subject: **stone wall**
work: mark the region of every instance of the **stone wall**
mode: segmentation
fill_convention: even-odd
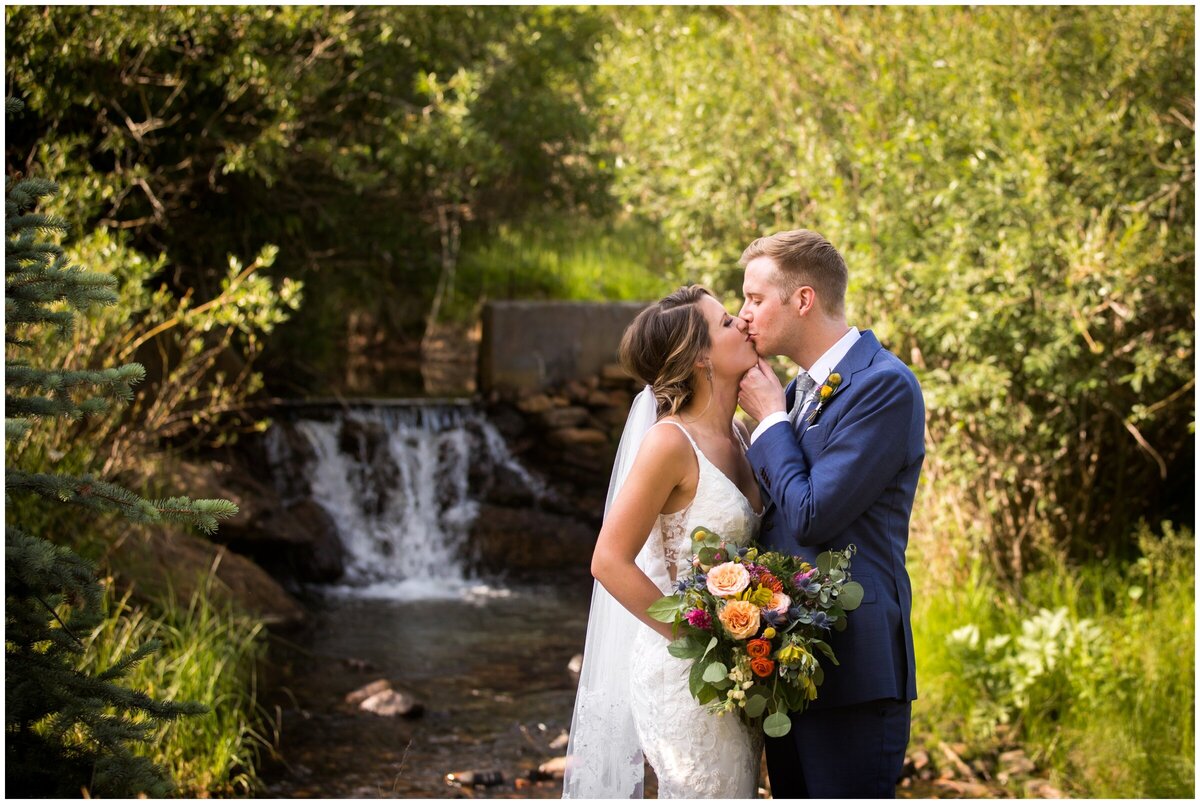
[[[496,392],[502,394],[527,393],[560,387],[573,380],[582,380],[596,375],[614,361],[622,333],[638,312],[646,306],[646,302],[586,302],[498,301],[489,303],[483,309],[481,342],[479,356],[479,391],[486,397]]]
[[[513,453],[527,466],[546,479],[563,511],[573,513],[598,531],[613,460],[633,397],[640,388],[615,362],[601,366],[595,374],[542,389],[515,393],[492,393],[487,409],[489,418],[504,435]]]

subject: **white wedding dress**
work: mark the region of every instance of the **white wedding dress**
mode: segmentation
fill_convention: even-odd
[[[670,656],[666,639],[630,614],[597,583],[595,587],[567,760],[563,798],[637,798],[643,795],[643,756],[658,776],[658,798],[755,798],[762,742],[732,713],[719,716],[697,702],[689,692],[688,677],[693,662]],[[635,563],[665,594],[672,594],[676,580],[691,572],[691,530],[701,525],[723,536],[730,545],[745,546],[756,536],[761,518],[737,486],[707,459],[685,428],[676,422],[654,422],[654,397],[648,390],[635,401],[626,432],[615,463],[609,503],[613,500],[644,431],[663,424],[679,427],[693,447],[700,472],[693,502],[679,512],[659,516]]]
[[[734,714],[716,715],[697,702],[689,692],[688,679],[693,660],[679,659],[668,654],[668,640],[640,622],[630,662],[630,693],[635,727],[643,751],[658,779],[658,798],[752,798],[756,797],[761,742]],[[760,518],[739,488],[708,460],[684,427],[674,422],[661,422],[677,426],[687,436],[697,456],[699,477],[694,500],[680,512],[660,516],[650,537],[652,550],[663,557],[667,574],[652,578],[665,594],[673,592],[675,579],[689,575],[693,550],[689,534],[699,525],[721,535],[729,545],[746,546],[757,534]]]

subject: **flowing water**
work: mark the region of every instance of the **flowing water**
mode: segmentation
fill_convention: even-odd
[[[591,584],[584,566],[547,574],[544,584],[507,584],[501,568],[471,569],[468,530],[480,506],[473,490],[481,476],[504,471],[526,486],[533,501],[545,493],[542,485],[512,458],[502,437],[480,413],[468,406],[421,406],[369,407],[286,421],[272,432],[268,445],[275,484],[284,497],[312,496],[335,520],[346,555],[347,574],[340,584],[306,589],[315,613],[306,631],[272,647],[280,691],[272,699],[281,729],[278,757],[262,767],[266,796],[280,797],[559,797],[560,782],[529,780],[536,766],[565,752],[550,744],[569,727],[575,685],[567,664],[582,649]],[[347,693],[382,677],[423,703],[424,714],[412,719],[380,717],[343,702]],[[484,789],[448,785],[445,774],[466,770],[497,772],[504,782]]]

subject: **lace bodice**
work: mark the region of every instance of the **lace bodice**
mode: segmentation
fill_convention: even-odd
[[[677,422],[666,421],[658,423],[677,426],[689,440],[697,457],[699,473],[695,496],[690,504],[678,512],[660,515],[650,536],[651,545],[662,552],[667,577],[654,577],[655,573],[648,573],[665,593],[669,592],[676,579],[688,571],[693,549],[689,538],[693,529],[698,526],[706,527],[738,546],[746,545],[756,536],[761,519],[761,512],[756,512],[738,486],[708,459],[685,428]]]

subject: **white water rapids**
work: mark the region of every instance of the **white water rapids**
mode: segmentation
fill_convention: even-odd
[[[327,511],[335,523],[346,554],[346,575],[337,586],[326,589],[334,594],[406,600],[497,596],[508,592],[487,585],[469,571],[465,553],[470,529],[480,505],[471,495],[471,475],[503,467],[539,497],[543,486],[512,457],[502,436],[480,411],[465,406],[358,407],[336,412],[329,418],[301,418],[274,426],[267,434],[268,455],[281,493],[302,494],[294,480],[303,480],[311,497]],[[310,456],[298,455],[294,439],[301,439]],[[291,438],[282,428],[291,428]]]

